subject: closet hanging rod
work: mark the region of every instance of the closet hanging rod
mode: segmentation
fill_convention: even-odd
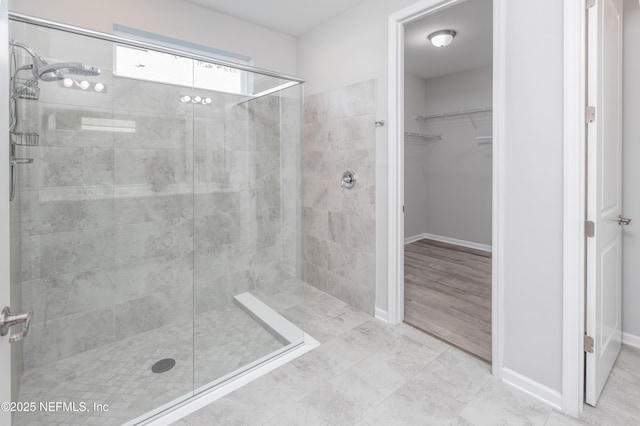
[[[441,135],[426,134],[413,132],[406,132],[404,133],[405,137],[410,137],[415,138],[422,139],[426,142],[434,141],[438,141],[442,139]]]
[[[492,107],[490,106],[485,107],[470,109],[453,112],[434,114],[417,116],[415,120],[424,120],[436,118],[441,118],[457,116],[461,116],[468,115],[476,113],[488,112],[492,111]]]

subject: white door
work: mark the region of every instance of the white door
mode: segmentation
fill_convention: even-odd
[[[621,283],[622,227],[620,223],[622,201],[621,197],[622,99],[622,50],[623,0],[597,0],[595,5],[589,9],[588,28],[588,105],[596,107],[596,120],[588,125],[587,170],[587,220],[595,223],[595,236],[587,239],[586,333],[593,338],[593,351],[586,354],[585,401],[591,405],[595,405],[621,349]]]
[[[9,262],[10,239],[9,222],[9,173],[8,106],[9,101],[8,94],[9,81],[8,62],[8,25],[6,0],[0,0],[0,129],[5,132],[0,139],[0,280],[0,310],[5,306],[9,306],[10,301]],[[0,403],[11,401],[11,361],[9,336],[1,336],[0,341]],[[11,413],[0,408],[0,425],[10,425]]]

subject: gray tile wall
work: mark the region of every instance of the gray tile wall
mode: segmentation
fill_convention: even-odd
[[[303,169],[303,217],[304,277],[307,282],[371,314],[374,312],[375,283],[375,93],[375,79],[306,97],[304,106]],[[348,169],[354,171],[357,179],[356,186],[349,191],[340,186],[342,172]]]
[[[288,131],[285,127],[289,121],[283,112],[288,103],[299,106],[300,100],[288,100],[275,95],[240,104],[229,99],[219,118],[196,117],[194,130],[196,151],[195,178],[195,304],[196,314],[207,312],[231,302],[234,295],[251,290],[269,291],[279,283],[285,251],[285,202],[291,197],[299,199],[298,192],[283,187],[281,183],[287,180],[298,181],[299,169],[288,165],[287,160],[299,145],[299,134],[294,146],[286,144]]]
[[[283,209],[282,213],[283,241],[283,267],[291,276],[302,277],[302,199],[301,195],[302,179],[301,163],[302,143],[302,109],[301,88],[288,89],[295,90],[291,97],[282,98],[282,124],[281,128],[282,154],[282,201]]]
[[[108,88],[104,94],[65,89],[58,83],[41,83],[40,101],[25,103],[23,121],[27,127],[37,122],[41,146],[22,148],[22,155],[35,158],[35,163],[22,169],[21,196],[22,258],[21,281],[23,308],[35,311],[31,334],[25,341],[24,368],[36,367],[167,324],[170,312],[176,313],[172,320],[192,317],[193,307],[193,236],[194,230],[193,205],[193,106],[175,102],[183,90],[176,87],[113,77],[109,71],[98,77]],[[86,118],[135,122],[135,133],[83,129]]]
[[[283,231],[283,225],[296,221],[297,211],[282,213],[299,199],[297,191],[281,187],[281,182],[299,182],[295,147],[281,143],[286,139],[300,147],[295,118],[282,122],[282,111],[299,109],[299,100],[282,100],[274,95],[238,105],[238,96],[210,92],[212,107],[178,103],[180,95],[192,92],[185,88],[114,77],[108,71],[98,78],[108,87],[105,94],[67,90],[57,83],[41,83],[41,100],[20,106],[32,127],[34,120],[41,135],[39,147],[21,148],[20,156],[35,157],[35,163],[21,169],[21,199],[14,204],[21,222],[13,249],[22,263],[15,264],[23,308],[35,311],[31,334],[25,342],[24,368],[33,368],[177,321],[231,303],[234,295],[252,289],[268,291],[280,282],[285,239],[300,239],[299,234]],[[83,130],[83,117],[135,121],[135,133]],[[286,257],[295,264],[297,255],[288,251]]]

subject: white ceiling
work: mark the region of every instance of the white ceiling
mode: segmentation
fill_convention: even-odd
[[[298,36],[359,3],[365,0],[237,0],[186,0],[186,1],[269,28],[294,36]]]
[[[409,73],[427,79],[482,67],[492,64],[492,0],[469,0],[423,18],[405,26],[405,70]],[[431,45],[427,38],[430,33],[445,29],[455,30],[457,34],[452,44],[444,48],[437,48]]]

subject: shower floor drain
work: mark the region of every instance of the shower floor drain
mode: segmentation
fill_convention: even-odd
[[[153,364],[152,368],[151,368],[153,373],[163,373],[170,370],[171,369],[175,366],[176,362],[175,360],[170,358],[168,358],[160,360]]]

